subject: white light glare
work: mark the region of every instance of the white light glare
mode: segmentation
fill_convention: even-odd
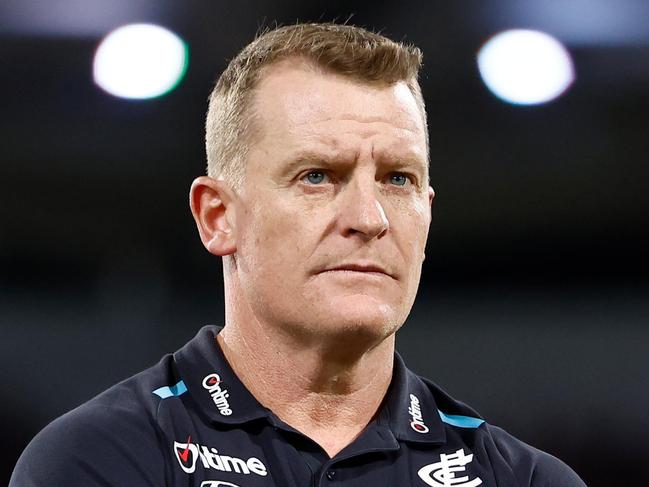
[[[569,53],[559,41],[547,34],[531,30],[516,29],[502,32],[494,36],[483,45],[477,56],[478,67],[483,81],[494,94],[505,101],[515,104],[527,105],[540,104],[553,100],[565,92],[573,82],[575,77],[573,64]]]
[[[119,28],[113,31],[102,40],[95,54],[93,69],[94,80],[101,88],[113,95],[124,98],[137,99],[151,98],[163,95],[175,88],[184,75],[187,65],[187,49],[185,44],[177,35],[162,27],[150,24],[131,24]]]

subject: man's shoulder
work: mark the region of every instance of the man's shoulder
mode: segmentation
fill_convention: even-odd
[[[433,382],[425,378],[419,377],[429,389],[435,400],[440,418],[447,429],[447,436],[459,435],[471,442],[475,452],[484,454],[495,468],[499,466],[508,471],[507,474],[515,477],[519,485],[534,487],[585,487],[584,483],[574,471],[561,460],[522,441],[498,426],[493,425],[479,415],[476,411],[466,404],[457,400]]]
[[[572,487],[585,486],[583,480],[566,464],[561,460],[550,454],[534,447],[513,436],[502,428],[491,424],[486,424],[485,431],[489,436],[498,455],[502,458],[514,469],[514,473],[520,478],[524,485],[529,485],[535,487],[555,486],[560,487]]]
[[[135,423],[139,423],[150,426],[155,419],[161,398],[166,397],[167,391],[171,394],[174,387],[179,387],[174,378],[173,363],[173,355],[167,354],[158,363],[112,386],[86,402],[53,421],[47,428],[62,425],[82,424],[92,429],[110,428],[110,432],[125,427],[133,427]]]
[[[115,385],[48,424],[29,444],[18,461],[10,485],[14,487],[26,485],[59,485],[51,479],[59,480],[67,485],[117,485],[138,482],[142,485],[159,485],[164,482],[164,461],[159,439],[161,433],[157,425],[157,411],[161,398],[152,392],[171,380],[171,356],[165,356],[159,363]],[[71,478],[77,479],[69,484]]]

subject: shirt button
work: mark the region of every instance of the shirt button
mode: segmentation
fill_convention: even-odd
[[[336,472],[334,470],[330,470],[326,472],[326,476],[329,481],[333,481],[334,480],[336,476]]]

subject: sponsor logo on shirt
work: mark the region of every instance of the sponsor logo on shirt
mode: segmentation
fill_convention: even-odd
[[[419,433],[425,433],[429,432],[429,428],[424,423],[419,400],[414,394],[410,394],[410,405],[408,411],[411,417],[410,425],[413,430]]]
[[[173,448],[175,456],[184,472],[190,474],[195,472],[198,461],[206,469],[212,469],[225,472],[232,472],[245,475],[254,474],[261,476],[267,476],[267,469],[263,462],[255,457],[244,459],[232,456],[220,454],[217,449],[193,443],[189,436],[186,443],[182,443],[174,441]],[[211,486],[222,485],[223,487],[237,485],[219,481],[214,481],[222,484],[203,484]]]
[[[221,415],[228,416],[233,414],[227,399],[229,396],[227,389],[223,389],[220,384],[221,380],[220,376],[216,373],[206,375],[202,382],[203,386],[210,394]]]
[[[482,484],[482,480],[478,477],[469,480],[469,476],[456,477],[457,473],[466,471],[466,467],[473,459],[473,454],[466,455],[463,449],[460,449],[451,454],[441,454],[439,462],[433,463],[422,467],[418,472],[418,476],[428,485],[432,487],[447,487],[451,486],[458,487],[476,487]]]

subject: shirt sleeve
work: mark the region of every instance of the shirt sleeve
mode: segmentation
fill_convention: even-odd
[[[165,461],[154,425],[144,412],[140,414],[131,409],[95,404],[82,406],[53,421],[33,439],[19,458],[10,481],[9,487],[39,487],[64,486],[68,487],[149,486],[166,486]]]
[[[509,466],[521,487],[586,487],[584,481],[567,465],[556,457],[535,448],[514,437],[499,427],[489,425],[489,430],[495,446],[499,454]]]
[[[556,457],[537,450],[534,468],[532,475],[531,487],[586,487],[586,485],[580,477],[567,465]]]

